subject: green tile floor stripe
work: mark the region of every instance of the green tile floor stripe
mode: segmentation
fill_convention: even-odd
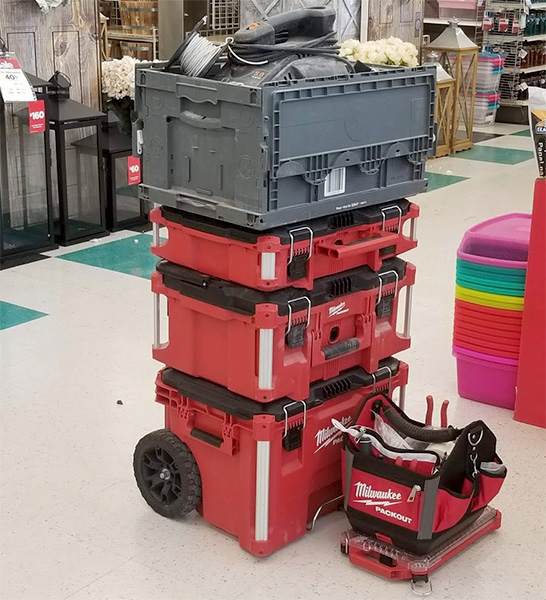
[[[534,158],[533,151],[528,151],[512,149],[481,145],[476,145],[471,149],[455,153],[449,156],[454,158],[472,160],[486,162],[509,165],[514,165]]]
[[[48,314],[7,302],[0,301],[0,330],[6,329],[12,327],[46,316]]]
[[[425,175],[428,181],[428,192],[432,191],[469,179],[466,177],[434,173],[427,172]]]
[[[526,137],[531,137],[530,129],[528,128],[521,131],[517,132],[511,135],[517,136]]]
[[[150,248],[153,236],[142,234],[111,242],[100,242],[95,246],[61,255],[57,258],[123,273],[149,279],[159,258],[151,253]]]

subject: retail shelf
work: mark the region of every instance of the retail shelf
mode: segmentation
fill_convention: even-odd
[[[501,34],[489,34],[483,42],[487,45],[491,45],[491,43],[502,43],[521,42],[546,41],[546,34],[542,34],[529,36],[503,35]]]
[[[464,27],[482,27],[482,21],[471,20],[458,20],[458,25]],[[448,25],[449,23],[448,19],[436,18],[424,18],[424,23],[429,24]]]
[[[499,101],[500,105],[505,106],[527,106],[529,101],[525,100],[520,100],[502,99],[502,97]]]
[[[537,66],[520,68],[510,67],[505,67],[503,71],[504,74],[513,74],[524,73],[522,74],[537,72],[542,71],[546,71],[546,65],[541,65]]]
[[[521,1],[505,2],[497,2],[493,1],[487,3],[487,10],[497,10],[501,11],[508,10],[521,10],[525,7],[525,3]],[[546,9],[546,2],[540,2],[538,3],[534,3],[529,6],[529,10],[537,10]]]
[[[127,33],[120,30],[116,30],[108,29],[108,38],[111,39],[119,40],[151,42],[157,41],[157,35],[151,34],[139,34]]]

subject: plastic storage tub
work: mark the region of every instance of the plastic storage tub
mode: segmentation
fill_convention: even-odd
[[[453,17],[460,19],[472,20],[473,22],[476,18],[477,0],[438,0],[439,10],[439,18],[444,19],[449,19]]]
[[[525,284],[526,278],[526,268],[515,268],[497,267],[485,264],[481,264],[457,258],[457,262],[456,269],[463,274],[480,277],[489,278],[503,282],[512,282]]]
[[[396,332],[399,292],[403,286],[414,285],[416,267],[398,258],[386,260],[379,274],[364,267],[317,280],[312,292],[290,288],[273,292],[260,292],[162,261],[152,276],[152,291],[167,296],[169,329],[168,342],[153,348],[153,357],[168,366],[226,387],[233,392],[258,401],[267,402],[286,396],[296,400],[308,398],[310,382],[328,379],[351,367],[360,366],[371,372],[376,372],[380,360],[409,348],[410,338]]]
[[[509,323],[521,326],[522,320],[522,311],[515,311],[492,307],[484,306],[456,299],[455,302],[455,310],[467,315],[477,318],[498,323],[499,324]]]
[[[453,345],[453,353],[457,361],[458,392],[461,397],[510,409],[514,409],[518,366],[517,360],[484,354]]]
[[[499,92],[492,92],[476,91],[474,105],[474,115],[473,120],[475,124],[489,124],[494,123],[497,110],[499,106],[500,94]]]
[[[149,219],[168,229],[168,239],[153,247],[151,251],[162,259],[251,288],[268,291],[290,287],[312,289],[315,279],[365,265],[378,271],[383,261],[413,248],[417,245],[414,233],[414,220],[419,214],[419,207],[405,199],[384,205],[378,205],[313,220],[297,225],[280,227],[262,233],[233,225],[229,226],[217,221],[167,207],[154,208]],[[411,219],[409,237],[403,234],[404,225]]]
[[[491,307],[515,311],[523,311],[523,297],[518,297],[496,294],[473,290],[456,284],[456,298],[468,302]]]
[[[240,546],[257,556],[264,556],[304,535],[308,525],[315,517],[336,509],[341,503],[341,461],[342,433],[332,426],[331,419],[335,418],[346,425],[350,424],[363,398],[375,390],[392,390],[407,383],[408,369],[406,364],[390,358],[383,362],[381,370],[371,375],[360,369],[353,369],[332,380],[312,386],[309,397],[298,403],[285,398],[266,405],[247,400],[209,382],[200,381],[171,369],[160,372],[156,382],[156,401],[165,406],[165,426],[189,447],[197,463],[202,483],[202,502],[198,510],[206,521],[238,538]]]
[[[139,191],[142,199],[232,223],[261,230],[395,200],[426,191],[425,158],[434,153],[435,67],[400,68],[320,78],[273,82],[252,87],[165,72],[148,66],[137,67],[135,105],[139,118],[135,126],[135,152],[142,153],[143,182]]]
[[[527,214],[514,213],[500,216],[483,222],[469,229],[465,234],[457,252],[457,257],[465,261],[496,267],[505,267],[519,269],[526,269],[527,263],[531,219],[531,215]]]

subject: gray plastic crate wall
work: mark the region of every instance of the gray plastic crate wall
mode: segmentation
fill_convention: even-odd
[[[316,79],[271,83],[254,88],[158,71],[154,69],[138,69],[136,107],[144,139],[142,197],[158,204],[165,204],[207,216],[259,229],[300,221],[366,205],[394,200],[425,191],[424,167],[427,154],[433,153],[435,83],[434,68],[421,67]]]

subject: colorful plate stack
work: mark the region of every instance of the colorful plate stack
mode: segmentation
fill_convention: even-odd
[[[531,217],[526,214],[508,214],[482,223],[467,231],[458,250],[457,258],[456,291],[453,343],[453,352],[457,360],[459,396],[508,408],[514,407],[518,363]]]

